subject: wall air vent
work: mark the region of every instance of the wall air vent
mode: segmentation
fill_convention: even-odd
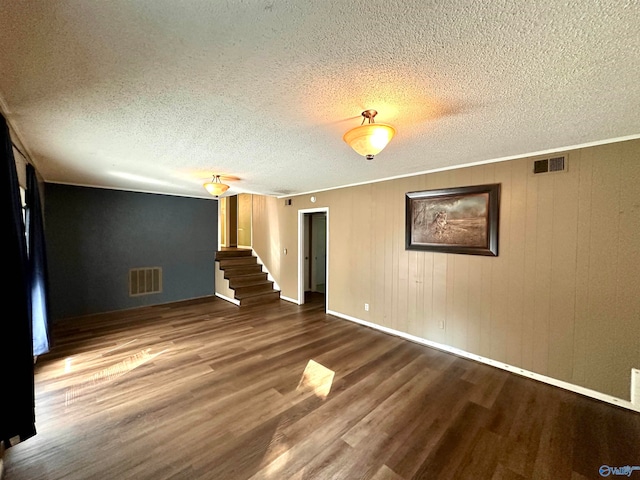
[[[534,162],[533,174],[547,173],[549,170],[549,160],[547,159],[544,159],[535,161]]]
[[[549,158],[549,172],[564,171],[565,169],[565,159],[564,155],[559,157]]]
[[[151,267],[147,268],[138,268],[129,270],[129,296],[138,296],[163,292],[162,291],[162,271],[161,267]]]
[[[567,170],[567,159],[566,155],[561,155],[563,156],[559,156],[543,159],[538,159],[533,162],[533,167],[532,172],[534,175],[552,173],[559,172],[563,172]]]

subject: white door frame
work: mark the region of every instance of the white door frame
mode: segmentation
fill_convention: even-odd
[[[325,311],[328,311],[329,291],[329,224],[329,207],[318,207],[320,208],[304,209],[298,210],[298,303],[299,305],[304,304],[304,295],[305,291],[304,284],[304,237],[304,222],[305,214],[318,213],[326,213],[326,261],[325,265],[326,271],[325,300]]]

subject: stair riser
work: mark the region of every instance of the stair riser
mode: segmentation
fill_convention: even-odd
[[[274,291],[266,294],[253,296],[245,298],[240,301],[240,306],[251,306],[274,302],[278,301],[280,298],[280,292]]]
[[[229,286],[234,289],[245,286],[260,283],[267,280],[267,273],[262,273],[260,274],[244,275],[240,276],[236,276],[229,278]]]
[[[220,259],[240,257],[252,256],[252,250],[233,250],[231,251],[220,251],[216,252],[216,260],[220,260]]]
[[[235,266],[248,265],[256,265],[257,261],[256,257],[249,256],[251,257],[243,257],[223,259],[218,260],[220,268],[226,268]]]
[[[228,279],[238,275],[245,275],[257,273],[261,273],[261,265],[251,265],[249,266],[241,266],[224,269],[224,278]]]
[[[273,284],[274,283],[270,282],[262,285],[256,285],[240,287],[234,289],[235,291],[236,298],[242,297],[247,294],[262,293],[273,292]]]

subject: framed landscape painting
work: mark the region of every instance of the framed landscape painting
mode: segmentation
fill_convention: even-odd
[[[500,184],[471,186],[406,193],[406,249],[451,253],[498,256],[498,241]]]

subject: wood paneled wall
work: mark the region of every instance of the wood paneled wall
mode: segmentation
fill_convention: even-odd
[[[456,348],[623,399],[629,400],[631,367],[640,368],[640,140],[628,141],[568,151],[568,170],[562,173],[532,176],[532,158],[513,160],[316,193],[317,202],[312,204],[308,195],[292,197],[292,206],[284,206],[284,200],[257,196],[254,205],[254,247],[281,286],[284,297],[297,298],[297,210],[329,206],[330,235],[328,296],[330,310]],[[498,258],[411,251],[405,250],[405,192],[488,183],[502,184]]]
[[[251,246],[251,240],[252,236],[251,227],[252,205],[252,194],[238,194],[238,246]]]

